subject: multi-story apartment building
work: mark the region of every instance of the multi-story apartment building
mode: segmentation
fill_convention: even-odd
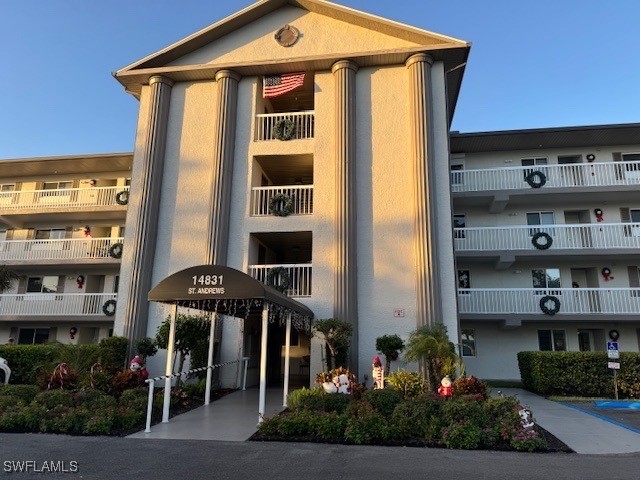
[[[451,135],[451,171],[462,351],[469,371],[483,378],[518,379],[517,352],[529,350],[582,351],[605,350],[610,330],[618,330],[621,349],[637,352],[640,346],[640,192],[640,124],[613,125],[490,132]]]
[[[48,341],[67,343],[90,343],[111,335],[116,306],[132,158],[131,153],[0,160],[0,263],[20,276],[10,289],[0,293],[0,345],[12,341],[17,344],[42,343]]]

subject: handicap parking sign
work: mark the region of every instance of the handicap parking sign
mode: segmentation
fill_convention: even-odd
[[[619,350],[618,346],[618,342],[609,341],[608,343],[607,341],[607,347],[608,351],[610,351],[615,350],[615,351]]]

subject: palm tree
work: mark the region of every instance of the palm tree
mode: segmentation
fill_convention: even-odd
[[[2,293],[10,288],[14,280],[19,280],[20,276],[15,272],[7,268],[6,265],[0,265],[0,293]]]
[[[419,362],[422,373],[427,381],[431,391],[435,391],[443,375],[442,371],[444,366],[457,358],[455,351],[455,345],[449,341],[446,331],[446,327],[440,324],[419,328],[411,334],[407,344],[406,357],[407,361],[414,361]]]

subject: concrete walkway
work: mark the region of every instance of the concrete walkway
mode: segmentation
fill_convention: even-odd
[[[521,404],[531,409],[535,420],[538,424],[566,444],[577,453],[584,454],[616,454],[640,452],[640,434],[634,432],[586,413],[566,406],[558,402],[551,401],[522,389],[505,388],[501,389],[496,388],[491,392],[495,395],[500,390],[505,395],[517,397]]]
[[[256,430],[258,415],[259,389],[249,389],[245,391],[237,391],[223,397],[207,406],[200,407],[170,419],[169,423],[161,423],[151,427],[151,433],[139,432],[128,437],[129,438],[172,439],[195,440],[246,441]],[[282,389],[267,389],[265,416],[270,417],[282,411]]]

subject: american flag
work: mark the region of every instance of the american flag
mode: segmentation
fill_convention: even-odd
[[[304,81],[305,73],[300,73],[276,75],[263,76],[263,98],[271,98],[286,94],[302,86]]]

